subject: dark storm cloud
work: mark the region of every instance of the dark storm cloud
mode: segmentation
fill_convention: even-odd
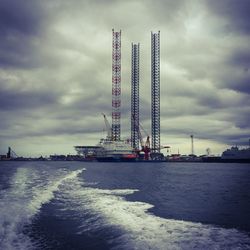
[[[29,38],[22,34],[12,34],[11,36],[9,35],[2,38],[2,40],[0,44],[0,67],[5,68],[31,68],[36,67],[39,65],[40,61],[38,54],[37,56],[35,41]]]
[[[221,1],[213,0],[207,0],[206,2],[209,7],[211,11],[219,17],[224,17],[227,21],[227,22],[224,26],[224,31],[228,32],[232,32],[244,34],[250,34],[250,1],[248,0],[242,0],[238,1],[234,0],[225,0]]]
[[[18,137],[18,138],[27,137],[51,136],[55,136],[74,135],[80,135],[90,133],[101,132],[102,130],[99,124],[98,123],[92,124],[81,121],[68,120],[65,122],[61,124],[59,124],[47,126],[45,124],[46,121],[40,119],[40,120],[37,121],[41,123],[46,126],[34,126],[30,127],[30,131],[25,130],[21,130],[15,132],[17,133],[10,135],[8,135],[8,137],[13,136],[13,138]],[[20,125],[20,129],[23,127],[24,129],[26,124],[22,124],[24,125]]]
[[[235,91],[239,93],[242,93],[242,95],[248,94],[249,96],[250,92],[250,86],[249,82],[250,76],[250,71],[240,66],[235,65],[231,65],[231,61],[230,63],[225,64],[223,68],[222,66],[215,75],[216,76],[211,76],[216,87],[220,89],[227,89]]]
[[[244,93],[250,94],[250,86],[249,82],[250,76],[250,55],[248,47],[244,43],[242,40],[242,44],[243,45],[239,44],[237,49],[232,50],[229,55],[224,58],[224,64],[222,68],[221,66],[221,73],[218,69],[219,74],[217,74],[217,79],[220,84],[217,86],[220,86],[224,88],[227,88],[232,89],[239,92]],[[250,42],[250,39],[247,41]]]
[[[33,110],[44,106],[51,105],[55,104],[57,101],[56,97],[58,96],[55,93],[51,92],[31,91],[32,90],[24,91],[17,91],[9,89],[0,89],[0,110],[6,110],[8,111],[13,110],[15,111],[20,110],[29,109]]]
[[[42,29],[45,18],[45,13],[43,8],[39,1],[25,0],[15,1],[17,0],[0,0],[0,34],[1,38],[0,45],[0,67],[19,67],[23,68],[28,67],[32,67],[36,66],[38,59],[35,54],[37,48],[36,44],[37,42],[36,40],[40,33]]]
[[[0,123],[1,137],[6,138],[4,139],[13,138],[31,137],[38,136],[55,136],[69,134],[67,135],[81,134],[95,132],[97,131],[100,132],[103,130],[103,120],[101,114],[98,116],[94,116],[91,114],[84,114],[80,112],[79,113],[75,112],[74,114],[68,113],[72,116],[62,118],[60,109],[58,109],[58,112],[50,111],[52,107],[44,107],[32,112],[23,109],[16,113],[15,118],[12,116],[11,111],[7,110],[4,112],[0,111],[2,116],[4,114],[5,120]],[[61,115],[61,120],[57,117]],[[73,120],[72,117],[76,117]],[[67,114],[67,110],[65,113]]]
[[[250,109],[250,104],[249,106],[244,108],[245,107],[241,108],[240,107],[233,110],[235,112],[231,112],[226,119],[234,122],[236,126],[237,127],[241,129],[247,129],[249,128],[250,120],[250,115],[249,117]]]
[[[249,37],[250,33],[250,1],[246,0],[239,1],[231,0],[227,0],[223,1],[206,1],[208,8],[212,14],[217,18],[217,25],[219,31],[218,36],[223,38],[227,45],[225,47],[224,61],[218,70],[222,73],[215,73],[216,77],[214,80],[218,82],[218,87],[228,88],[242,93],[246,93],[250,94],[250,86],[249,84],[250,74],[249,70],[250,66],[250,52],[249,45],[250,41]]]
[[[233,79],[228,82],[228,87],[229,87],[237,91],[250,94],[250,82],[249,77],[250,74],[247,75],[249,76],[244,77],[245,76],[241,77],[237,78],[238,79]]]
[[[12,0],[1,0],[0,5],[0,31],[2,35],[9,35],[16,32],[25,34],[29,35],[38,34],[42,20],[42,7],[38,1],[34,0],[18,0],[20,1]]]
[[[250,105],[250,103],[249,96],[235,93],[234,91],[226,90],[218,90],[218,92],[216,93],[208,93],[210,94],[203,93],[203,95],[197,97],[197,104],[209,108],[212,113],[216,109],[226,109],[228,110],[233,108],[242,107]]]
[[[250,50],[241,50],[241,47],[239,50],[235,51],[234,52],[229,58],[228,61],[231,65],[241,68],[243,71],[247,71],[250,70]]]

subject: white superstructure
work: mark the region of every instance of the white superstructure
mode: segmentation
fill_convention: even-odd
[[[130,159],[136,158],[136,155],[132,147],[131,146],[129,141],[125,140],[114,141],[107,138],[105,140],[103,137],[97,145],[96,157],[99,158],[116,159],[116,160],[121,159],[121,160]]]

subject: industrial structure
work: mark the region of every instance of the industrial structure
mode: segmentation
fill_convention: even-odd
[[[145,160],[164,160],[164,156],[160,152],[161,147],[160,144],[160,32],[155,33],[151,32],[151,86],[152,96],[151,101],[152,131],[151,144],[149,134],[144,130],[139,120],[139,98],[140,72],[139,68],[140,64],[140,43],[136,44],[132,43],[131,64],[131,142],[128,140],[121,140],[121,127],[120,123],[121,115],[120,109],[121,105],[121,31],[115,32],[113,28],[112,33],[112,124],[110,125],[105,115],[103,114],[107,132],[106,138],[102,138],[97,146],[76,146],[75,148],[79,154],[93,158],[100,161],[133,161],[142,159]],[[142,132],[146,135],[146,140],[143,139]]]
[[[135,149],[139,150],[139,142],[140,138],[139,137],[139,75],[140,77],[139,72],[140,50],[140,46],[138,42],[138,44],[133,44],[132,42],[131,64],[131,146]]]
[[[160,153],[160,31],[156,33],[151,32],[151,122],[152,138],[151,149],[153,153]]]
[[[112,32],[113,36],[112,43],[112,140],[117,141],[121,140],[120,139],[120,135],[121,131],[120,123],[121,113],[120,115],[121,97],[121,29],[119,32],[115,32],[113,28]]]
[[[11,147],[8,147],[8,151],[6,155],[7,159],[12,159],[20,157],[13,151]]]
[[[139,120],[139,98],[140,72],[139,68],[140,64],[140,45],[132,43],[131,62],[131,145],[139,155],[140,158],[140,153],[144,153],[144,160],[149,160],[150,158],[153,160],[159,160],[163,159],[163,155],[160,152],[161,148],[160,141],[160,33],[159,31],[156,33],[151,32],[151,133],[152,135],[150,144],[150,137],[147,133],[143,128]],[[146,134],[146,141],[143,140],[142,131]]]
[[[190,135],[191,141],[191,155],[194,155],[194,136],[192,135]]]

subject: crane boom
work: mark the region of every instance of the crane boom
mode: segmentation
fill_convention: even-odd
[[[142,149],[144,146],[144,141],[141,133],[140,126],[141,126],[140,123],[136,123],[134,125],[136,130],[138,134],[139,139],[141,147]],[[133,114],[132,114],[132,118],[135,123],[135,115]]]
[[[142,135],[140,130],[138,127],[138,133],[141,146],[142,147],[144,147],[144,143]]]
[[[112,129],[109,122],[108,121],[108,120],[105,114],[103,112],[102,115],[103,115],[106,128],[107,132],[107,139],[112,139]]]

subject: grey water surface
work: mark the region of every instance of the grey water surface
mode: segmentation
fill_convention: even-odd
[[[250,164],[198,163],[108,163],[86,162],[16,162],[9,162],[0,162],[0,249],[98,249],[122,249],[126,250],[135,249],[241,249],[250,249]]]

